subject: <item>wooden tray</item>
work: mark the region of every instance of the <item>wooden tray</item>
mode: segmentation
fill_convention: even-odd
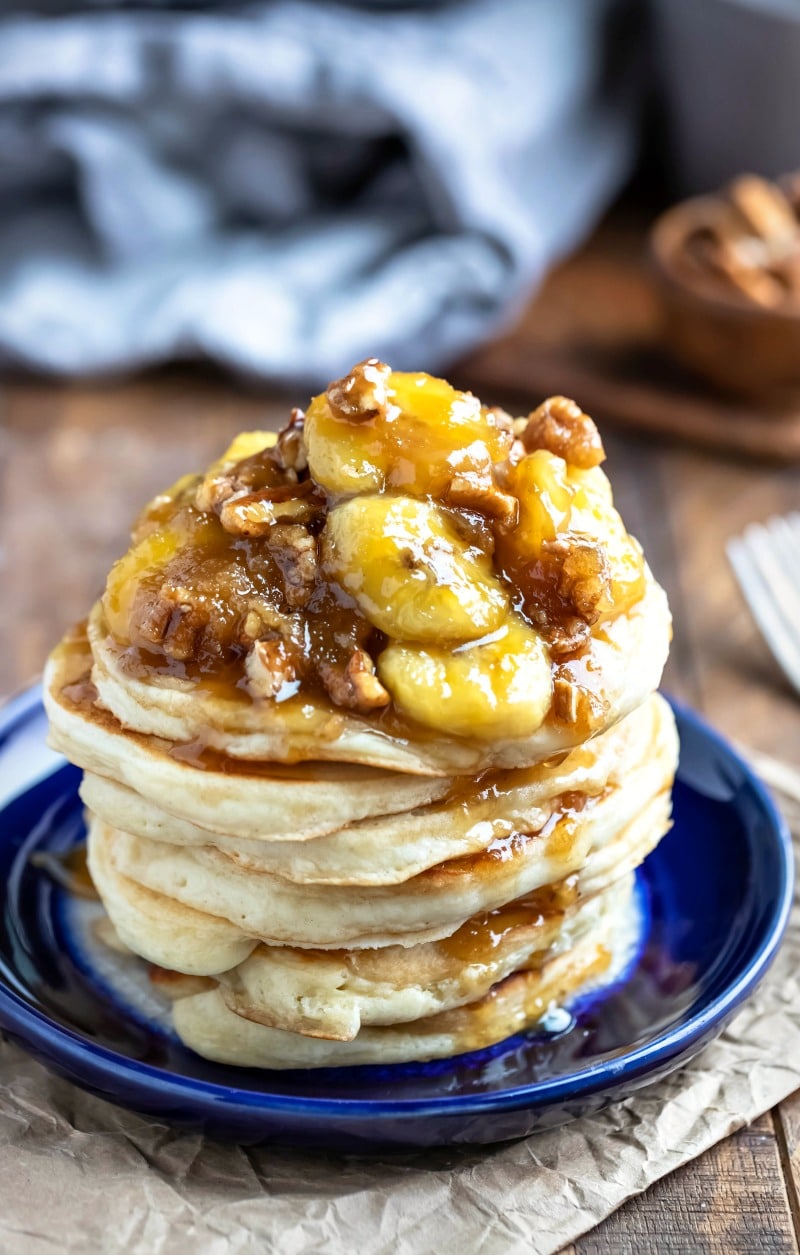
[[[800,462],[800,412],[756,409],[752,404],[718,394],[671,362],[660,349],[658,300],[648,269],[645,246],[647,222],[639,217],[612,215],[587,246],[552,273],[511,333],[482,349],[458,366],[453,374],[485,398],[516,400],[522,413],[546,396],[558,393],[571,395],[600,422],[620,425],[654,435],[669,436],[730,453],[789,463]]]

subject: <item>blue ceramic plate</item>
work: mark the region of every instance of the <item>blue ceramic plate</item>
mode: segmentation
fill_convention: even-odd
[[[44,748],[45,718],[36,690],[17,698],[0,715],[0,884],[5,885],[0,926],[0,1027],[53,1070],[113,1102],[227,1139],[359,1150],[390,1146],[493,1142],[518,1137],[618,1100],[688,1061],[718,1033],[767,971],[787,922],[792,889],[790,836],[761,784],[728,746],[693,714],[677,710],[683,752],[674,797],[675,826],[638,873],[643,934],[627,968],[614,984],[582,1000],[549,1026],[478,1053],[426,1064],[284,1072],[236,1069],[207,1063],[181,1046],[158,1011],[136,960],[110,960],[108,951],[91,943],[91,909],[60,889],[41,863],[41,853],[62,855],[83,838],[78,772]]]

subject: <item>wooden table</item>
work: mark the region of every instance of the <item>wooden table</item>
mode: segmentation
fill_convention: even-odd
[[[239,429],[275,425],[288,411],[289,399],[253,392],[206,372],[164,374],[108,386],[64,386],[42,382],[7,383],[0,391],[0,693],[13,691],[35,677],[62,630],[84,613],[101,588],[111,561],[125,549],[129,524],[138,505],[189,468],[202,468]],[[666,679],[668,688],[705,712],[729,736],[800,765],[800,707],[782,682],[739,597],[724,556],[724,541],[748,522],[800,504],[800,471],[749,464],[605,429],[609,469],[621,512],[642,542],[656,574],[669,593],[675,620],[675,639]],[[581,1255],[606,1253],[797,1252],[800,1235],[800,1096],[796,1096],[628,1204],[576,1246]]]

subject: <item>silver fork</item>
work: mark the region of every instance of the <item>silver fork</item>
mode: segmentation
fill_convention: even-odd
[[[773,517],[764,524],[750,524],[741,536],[729,540],[726,547],[728,557],[750,611],[774,657],[792,686],[800,695],[800,513],[795,512],[788,515]]]

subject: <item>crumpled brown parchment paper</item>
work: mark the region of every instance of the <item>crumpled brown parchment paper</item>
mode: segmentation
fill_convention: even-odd
[[[722,1037],[683,1070],[617,1106],[515,1144],[486,1149],[431,1151],[373,1160],[313,1155],[279,1149],[244,1149],[220,1145],[116,1108],[55,1078],[11,1044],[0,1040],[0,1250],[5,1255],[87,1255],[261,1255],[265,1252],[388,1255],[457,1249],[489,1255],[523,1251],[548,1255],[595,1225],[623,1202],[800,1088],[800,901],[797,897],[786,941],[768,977]],[[786,767],[758,760],[763,772],[797,796],[780,795],[800,849],[800,782]]]

